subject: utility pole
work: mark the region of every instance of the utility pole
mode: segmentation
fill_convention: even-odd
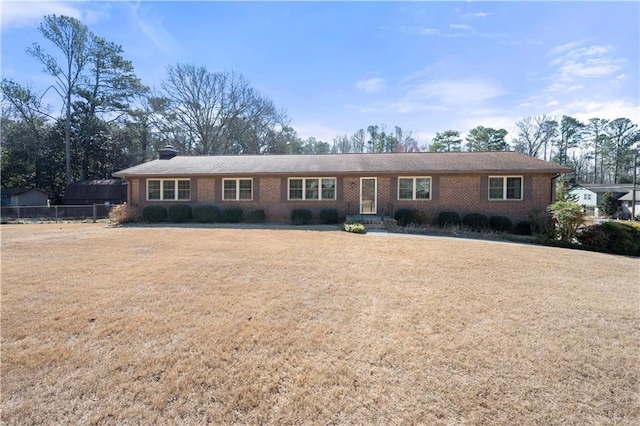
[[[632,199],[632,220],[635,221],[636,219],[636,209],[637,195],[636,197],[637,191],[637,158],[638,154],[634,152],[633,161],[633,176]]]

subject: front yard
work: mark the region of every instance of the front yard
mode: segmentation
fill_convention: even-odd
[[[2,225],[1,369],[2,373],[2,424],[62,423],[319,424],[592,424],[631,425],[640,422],[638,353],[640,349],[640,259],[590,252],[500,242],[374,233],[363,235],[331,230],[275,229],[241,229],[201,226],[144,226],[111,228],[103,224],[36,224],[32,225]]]

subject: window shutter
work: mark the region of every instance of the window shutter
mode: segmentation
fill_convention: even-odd
[[[487,201],[489,198],[488,189],[489,191],[488,176],[481,176],[480,183],[480,201]]]
[[[393,176],[395,177],[391,177],[390,188],[390,199],[397,203],[398,199],[398,177]]]
[[[533,179],[529,176],[523,176],[523,189],[524,193],[522,194],[523,196],[523,200],[529,201],[532,199],[533,185]]]
[[[287,195],[288,187],[288,179],[287,177],[283,177],[280,182],[281,182],[280,188],[281,196],[281,201],[283,202],[287,202],[288,200],[288,193]]]
[[[252,197],[253,201],[260,201],[260,178],[253,178],[252,181]]]
[[[342,201],[343,197],[343,177],[336,177],[336,184],[335,188],[336,194],[336,201]]]
[[[434,201],[438,201],[439,199],[439,188],[440,184],[439,180],[439,176],[432,176],[431,181],[431,200]]]
[[[222,201],[222,180],[221,178],[218,178],[214,179],[214,195],[215,193],[214,199],[216,203],[218,203]]]

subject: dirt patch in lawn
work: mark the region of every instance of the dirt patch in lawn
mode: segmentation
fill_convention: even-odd
[[[399,424],[638,424],[639,416],[638,380],[640,260],[598,253],[506,243],[394,235],[357,234],[296,229],[236,229],[205,227],[108,227],[101,224],[2,225],[2,342],[2,419],[3,424],[86,423]]]

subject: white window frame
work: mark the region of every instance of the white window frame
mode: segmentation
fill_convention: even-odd
[[[288,200],[293,201],[311,201],[336,200],[337,194],[337,178],[333,177],[288,177],[287,194]],[[306,184],[307,180],[318,180],[318,198],[306,198]],[[291,198],[291,180],[302,180],[302,198]],[[323,192],[322,181],[325,180],[333,180],[333,198],[324,198],[322,192]]]
[[[432,199],[432,193],[433,187],[432,183],[433,181],[431,176],[399,176],[397,186],[397,197],[398,201],[427,201]],[[417,179],[428,179],[429,183],[429,194],[428,198],[416,198],[417,186]],[[403,179],[412,179],[412,198],[400,198],[400,181]]]
[[[191,179],[186,178],[173,178],[169,179],[165,178],[147,178],[146,181],[146,201],[191,201]],[[149,198],[149,185],[151,181],[156,181],[160,183],[160,198]],[[164,182],[168,182],[170,181],[174,182],[175,187],[174,190],[174,198],[164,198]],[[179,182],[189,182],[189,198],[179,198]]]
[[[253,178],[222,178],[222,201],[253,201],[254,189]],[[240,198],[240,181],[251,181],[251,198]],[[235,181],[235,198],[226,198],[225,187],[225,182],[229,181]]]
[[[520,175],[493,175],[488,177],[488,184],[487,195],[489,201],[522,201],[524,194],[524,176]],[[507,195],[508,191],[507,185],[508,179],[516,178],[520,179],[520,198],[508,198]],[[491,198],[491,179],[502,179],[502,198]]]

